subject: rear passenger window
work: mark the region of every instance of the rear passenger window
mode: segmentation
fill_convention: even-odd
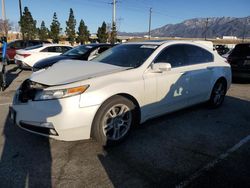
[[[56,46],[55,48],[55,52],[59,53],[63,53],[69,50],[70,48],[63,46]]]
[[[186,64],[186,56],[183,50],[183,45],[173,45],[164,49],[158,56],[155,60],[154,63],[161,63],[165,62],[166,63],[170,63],[172,67],[176,67],[185,66]]]
[[[213,59],[213,54],[212,54],[208,51],[200,47],[192,45],[183,45],[184,50],[187,57],[187,63],[188,65],[204,63],[213,62],[214,58]]]
[[[28,41],[27,46],[27,47],[34,46],[41,44],[41,42],[37,41]]]
[[[54,47],[49,47],[45,48],[42,50],[40,51],[43,52],[56,52],[56,48]]]
[[[23,48],[23,41],[16,41],[13,43],[13,47],[16,48]]]

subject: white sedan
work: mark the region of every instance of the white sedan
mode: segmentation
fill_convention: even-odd
[[[211,107],[218,107],[223,103],[224,97],[231,84],[231,69],[229,64],[213,50],[196,42],[172,41],[152,42],[130,43],[119,45],[108,50],[90,62],[86,61],[66,60],[71,62],[60,62],[49,69],[33,73],[29,79],[23,82],[17,91],[13,100],[13,105],[10,109],[14,122],[22,128],[28,131],[60,140],[68,141],[93,138],[105,145],[118,143],[127,136],[132,126],[144,122],[149,119],[190,106],[207,101]]]
[[[42,44],[40,45],[32,46],[24,49],[18,50],[17,49],[16,54],[14,58],[15,59],[15,63],[21,68],[32,68],[35,63],[42,59],[54,56],[57,56],[73,48],[70,46],[58,44]]]

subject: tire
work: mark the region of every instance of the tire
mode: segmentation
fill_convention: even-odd
[[[211,95],[209,101],[209,106],[212,108],[217,108],[221,106],[224,100],[226,93],[227,89],[227,85],[225,80],[224,79],[220,79],[218,80],[217,80],[213,87]]]
[[[105,102],[102,105],[96,114],[92,125],[91,136],[93,138],[99,142],[102,146],[108,146],[115,145],[119,143],[127,137],[130,131],[132,126],[136,123],[136,111],[137,109],[134,103],[128,99],[124,97],[120,96],[117,95],[109,99]]]

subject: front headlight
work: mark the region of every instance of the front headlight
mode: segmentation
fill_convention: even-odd
[[[38,90],[36,93],[34,100],[45,100],[58,99],[72,96],[80,94],[84,92],[88,89],[89,85],[83,85],[85,86],[81,86],[72,88],[63,89],[53,90]]]

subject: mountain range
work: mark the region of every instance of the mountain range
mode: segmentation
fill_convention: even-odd
[[[199,18],[189,19],[177,24],[168,24],[162,27],[151,30],[151,36],[156,37],[172,37],[195,38],[202,38],[206,36],[208,38],[213,38],[227,36],[235,36],[241,38],[245,35],[245,38],[250,38],[250,16],[241,18],[229,17],[219,17],[203,18]],[[148,35],[148,32],[137,32],[133,33],[119,32],[118,35],[129,36],[141,36]]]

